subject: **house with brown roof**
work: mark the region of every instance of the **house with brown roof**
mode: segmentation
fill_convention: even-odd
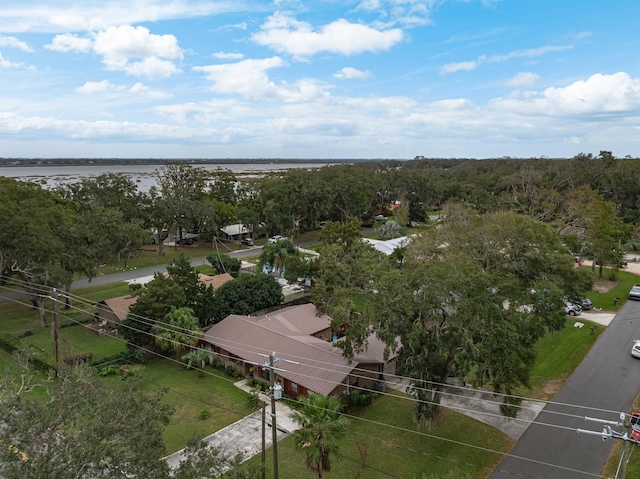
[[[377,354],[365,352],[351,361],[343,357],[341,350],[331,340],[331,318],[326,315],[317,316],[315,307],[312,303],[284,308],[258,317],[231,315],[215,325],[204,334],[202,341],[213,348],[225,365],[233,366],[246,376],[252,376],[265,382],[270,380],[271,369],[264,367],[273,352],[284,361],[278,363],[274,379],[282,384],[284,393],[292,397],[305,396],[310,392],[326,395],[339,395],[350,392],[352,387],[373,389],[377,380],[385,371],[385,361],[378,359]]]
[[[98,321],[101,327],[116,329],[119,321],[125,320],[129,310],[129,307],[137,301],[137,297],[130,295],[123,296],[104,300],[98,303],[98,310],[96,314],[96,321]]]
[[[99,323],[100,327],[114,329],[116,329],[118,322],[125,319],[129,311],[129,307],[137,301],[137,296],[128,295],[105,300],[98,303],[98,310],[95,318]],[[211,285],[214,290],[223,284],[234,279],[230,274],[225,273],[212,276],[201,274],[198,275],[200,281],[206,285]],[[163,274],[168,277],[168,272]]]
[[[223,284],[234,279],[229,273],[225,273],[212,276],[206,275],[200,273],[198,276],[199,280],[207,286],[211,285],[214,290],[218,288]]]

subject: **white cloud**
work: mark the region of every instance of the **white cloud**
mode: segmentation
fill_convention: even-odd
[[[237,94],[249,99],[280,99],[287,102],[313,101],[327,97],[329,86],[312,79],[302,79],[292,83],[284,82],[277,84],[269,79],[268,70],[285,66],[285,61],[278,56],[264,59],[248,59],[233,63],[194,67],[194,71],[203,72],[213,84],[211,88],[214,92],[224,94]]]
[[[110,91],[119,91],[124,90],[124,87],[119,85],[115,85],[111,83],[107,80],[103,80],[99,82],[87,82],[83,85],[77,88],[76,87],[76,91],[83,94],[89,94],[105,92]]]
[[[6,46],[16,48],[29,53],[33,52],[33,49],[29,47],[27,43],[16,38],[11,36],[4,36],[0,35],[0,47]]]
[[[475,60],[451,63],[445,65],[440,68],[440,74],[443,75],[463,70],[466,71],[474,70],[484,63],[495,63],[507,61],[516,58],[534,58],[548,53],[561,51],[573,48],[571,45],[566,45],[562,46],[544,46],[533,49],[515,50],[503,55],[490,55],[492,56],[482,55]]]
[[[41,32],[48,33],[87,32],[105,29],[109,27],[124,24],[138,24],[146,22],[158,22],[164,20],[204,17],[229,12],[249,12],[251,7],[240,1],[225,1],[215,2],[208,0],[146,0],[142,1],[118,0],[110,0],[106,2],[71,2],[64,0],[57,0],[53,2],[30,2],[23,0],[4,0],[0,12],[0,32]]]
[[[118,27],[110,27],[96,34],[93,48],[95,52],[103,57],[103,62],[109,70],[123,71],[130,75],[137,76],[155,76],[168,77],[180,71],[171,60],[179,60],[183,58],[182,51],[179,47],[176,37],[170,34],[160,35],[151,34],[147,28],[140,26],[123,25]]]
[[[213,57],[218,59],[227,60],[240,60],[244,58],[244,55],[240,53],[221,52],[217,52],[212,54]]]
[[[640,115],[640,78],[631,78],[627,73],[619,72],[611,75],[598,74],[593,75],[586,80],[577,81],[565,87],[552,87],[540,92],[524,92],[519,95],[494,99],[490,104],[491,108],[531,117],[552,117],[591,120],[617,117],[621,115]]]
[[[363,11],[378,13],[383,20],[388,25],[420,26],[432,23],[430,17],[434,7],[438,4],[438,0],[364,0],[353,10],[354,12]]]
[[[55,36],[50,44],[45,45],[45,48],[54,51],[65,53],[71,51],[81,53],[79,52],[85,53],[90,51],[93,43],[91,39],[79,37],[73,34],[61,34]]]
[[[296,57],[306,57],[322,52],[329,52],[350,55],[370,51],[388,50],[403,39],[403,32],[399,29],[378,30],[362,24],[352,23],[344,19],[340,19],[326,25],[315,31],[309,23],[298,21],[290,15],[281,13],[275,13],[261,26],[261,31],[252,35],[252,40],[257,43],[268,47],[276,51],[290,54]]]
[[[466,61],[460,62],[450,63],[443,66],[440,70],[441,75],[452,73],[459,71],[469,71],[474,70],[478,67],[478,63],[475,61]]]
[[[366,79],[372,76],[371,72],[367,71],[363,71],[355,68],[349,67],[345,67],[333,74],[333,77],[341,79]]]
[[[0,68],[12,68],[20,66],[20,64],[12,62],[11,62],[3,57],[1,53],[0,54]]]
[[[153,90],[139,81],[129,88],[123,85],[114,84],[105,79],[99,82],[87,82],[83,85],[77,88],[76,91],[83,94],[90,94],[110,92],[115,92],[119,93],[124,92],[134,94],[134,95],[157,99],[163,99],[170,98],[172,95],[162,92]]]
[[[276,88],[275,84],[270,81],[266,72],[270,69],[282,67],[286,64],[283,59],[279,57],[272,57],[264,59],[249,59],[234,63],[211,65],[198,67],[194,67],[194,71],[204,72],[209,80],[213,83],[211,89],[217,93],[238,94],[248,97],[255,98],[263,98],[275,95]]]
[[[530,72],[520,72],[510,79],[505,81],[503,85],[516,88],[526,87],[530,87],[537,84],[540,78],[537,74]]]
[[[130,93],[138,95],[155,99],[166,99],[171,98],[171,94],[154,90],[147,86],[139,82],[137,82],[128,90]]]

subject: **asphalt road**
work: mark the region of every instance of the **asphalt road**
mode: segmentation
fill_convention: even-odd
[[[131,279],[154,275],[157,272],[166,272],[166,265],[158,265],[150,267],[98,276],[90,280],[86,278],[77,280],[72,283],[72,291],[83,287],[102,285],[117,282],[131,280]],[[238,258],[243,258],[260,254],[262,247],[259,246],[226,253],[230,256]],[[25,298],[25,293],[21,291],[6,291],[0,293],[0,302]],[[192,266],[198,266],[203,264],[207,264],[206,258],[196,258],[191,260]],[[184,248],[185,255],[189,256],[189,249]],[[296,246],[303,246],[301,243]]]
[[[617,412],[628,412],[640,390],[640,360],[631,357],[630,352],[634,339],[640,339],[640,302],[628,301],[601,335],[596,343],[553,400],[553,404],[548,404],[536,419],[536,424],[532,424],[522,436],[506,458],[499,464],[490,479],[511,479],[518,477],[549,479],[581,479],[599,476],[615,440],[602,441],[601,437],[576,433],[578,428],[602,432],[602,424],[584,420],[586,416],[615,421],[619,420]],[[621,432],[623,428],[613,428]]]

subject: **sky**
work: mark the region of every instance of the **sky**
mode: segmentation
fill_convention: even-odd
[[[28,0],[3,0],[0,12],[0,158],[235,158],[410,159],[417,156],[454,158],[537,157],[567,157],[606,150],[618,157],[640,157],[640,3],[636,0],[315,0],[311,1],[193,0],[52,0],[48,3]]]

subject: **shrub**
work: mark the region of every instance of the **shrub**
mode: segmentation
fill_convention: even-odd
[[[348,398],[348,402],[349,406],[360,407],[366,406],[372,403],[373,396],[371,393],[358,390],[352,390],[349,394]]]
[[[124,352],[117,353],[107,357],[92,361],[88,364],[93,367],[99,367],[104,365],[108,363],[118,364],[123,364],[128,362],[133,359],[134,354],[128,351],[122,351]]]
[[[200,420],[205,420],[209,418],[211,414],[209,410],[205,409],[204,409],[200,411],[199,416],[198,416]]]
[[[99,373],[98,371],[99,376],[104,376],[115,375],[119,373],[120,371],[120,366],[116,364],[109,364],[111,365],[107,365],[100,368]]]

